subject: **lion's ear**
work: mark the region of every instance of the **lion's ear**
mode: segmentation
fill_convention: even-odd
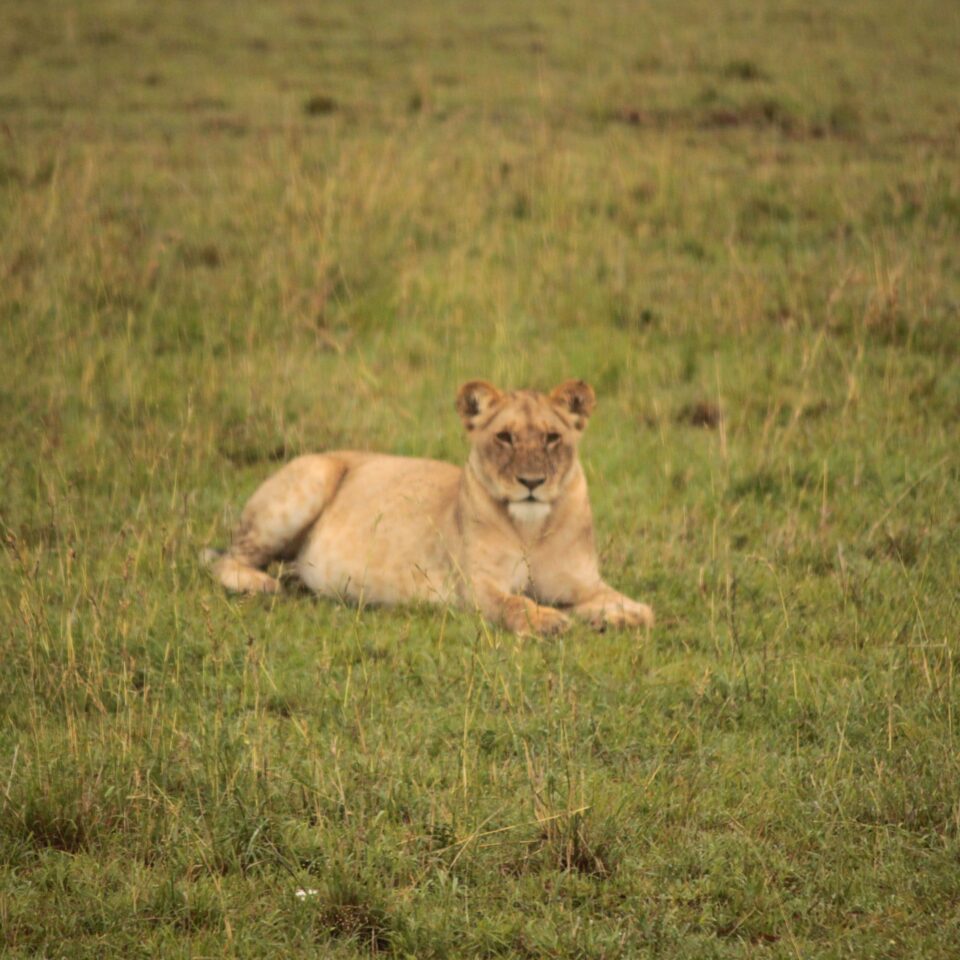
[[[573,416],[575,427],[579,430],[583,430],[596,404],[596,399],[593,387],[581,380],[568,380],[554,389],[549,396],[551,401]]]
[[[456,400],[456,408],[464,424],[465,428],[469,431],[473,429],[477,420],[499,400],[502,395],[500,391],[487,381],[476,380],[465,383],[459,389]]]

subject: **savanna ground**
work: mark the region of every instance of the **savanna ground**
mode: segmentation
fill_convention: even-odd
[[[960,306],[960,8],[949,0],[489,3],[6,2],[0,4],[0,316],[3,326],[0,594],[0,951],[4,956],[829,957],[956,957],[960,933],[960,642]],[[228,598],[197,566],[200,546],[223,542],[244,498],[280,461],[302,451],[351,446],[461,460],[466,447],[451,402],[458,381],[474,376],[545,388],[571,375],[591,380],[601,400],[583,447],[607,578],[658,610],[654,634],[572,632],[557,640],[517,639],[458,611],[352,609],[292,592],[272,600]]]

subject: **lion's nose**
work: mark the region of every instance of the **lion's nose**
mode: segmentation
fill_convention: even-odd
[[[531,492],[541,485],[545,482],[545,478],[541,477],[534,478],[524,477],[518,477],[519,482],[529,489]]]

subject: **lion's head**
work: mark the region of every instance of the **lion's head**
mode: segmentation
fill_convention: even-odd
[[[570,379],[548,394],[527,390],[502,392],[486,381],[472,381],[463,385],[458,392],[456,405],[472,445],[469,463],[486,490],[494,499],[505,504],[512,517],[519,520],[543,519],[562,492],[577,464],[577,445],[595,404],[594,390],[583,381]]]

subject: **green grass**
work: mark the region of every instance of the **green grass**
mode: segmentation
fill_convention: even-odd
[[[296,4],[44,2],[0,5],[0,477],[0,955],[15,957],[237,956],[954,958],[960,937],[960,752],[957,740],[960,586],[960,57],[960,11],[948,0],[809,2]],[[244,499],[280,461],[302,451],[351,446],[461,460],[466,447],[451,402],[458,382],[474,377],[546,388],[571,375],[592,381],[601,401],[583,445],[607,579],[657,609],[653,637],[575,629],[557,641],[517,640],[459,611],[351,609],[290,592],[272,601],[228,598],[197,567],[200,546],[224,541]]]

